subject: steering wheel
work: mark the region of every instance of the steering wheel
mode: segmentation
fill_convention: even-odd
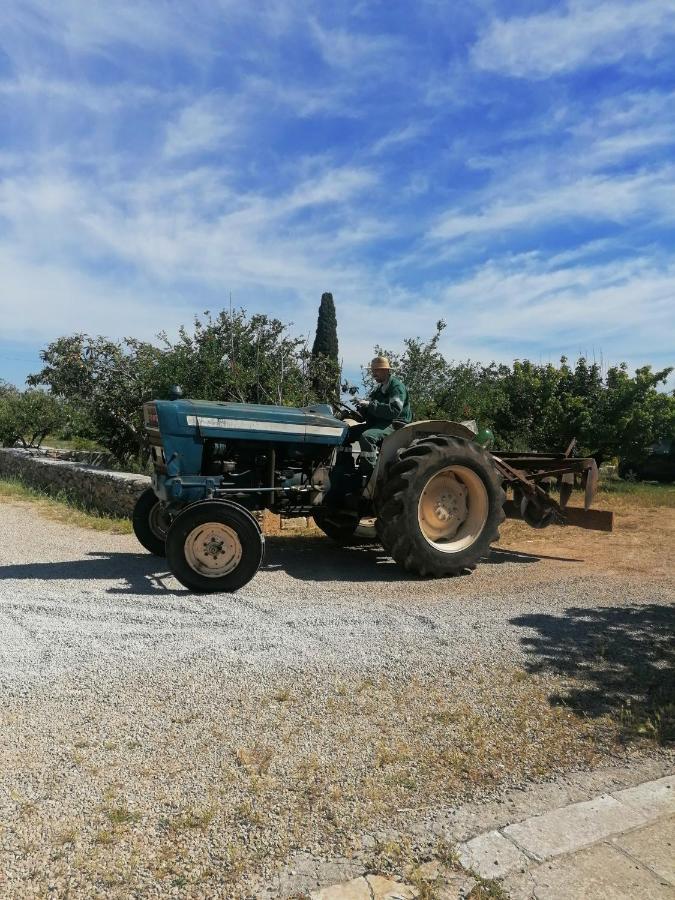
[[[357,410],[350,406],[339,401],[335,406],[336,411],[335,415],[339,420],[352,419],[358,422],[364,422],[365,420],[364,416]]]

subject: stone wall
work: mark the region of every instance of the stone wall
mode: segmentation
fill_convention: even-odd
[[[151,484],[149,476],[107,470],[93,465],[86,465],[62,459],[64,455],[83,451],[67,451],[8,449],[0,449],[0,478],[16,479],[31,487],[42,490],[54,496],[62,494],[78,505],[117,517],[131,517],[137,499]],[[278,534],[280,530],[300,530],[308,528],[310,520],[304,517],[280,520],[279,515],[265,511],[257,514],[264,534]]]
[[[138,496],[151,485],[149,476],[117,472],[49,457],[44,452],[16,449],[0,449],[0,478],[18,479],[27,485],[54,495],[63,494],[79,505],[118,517],[130,517]]]

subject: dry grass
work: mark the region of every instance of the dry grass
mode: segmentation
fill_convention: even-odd
[[[360,846],[360,834],[385,827],[405,830],[411,815],[432,805],[456,804],[480,791],[527,778],[546,777],[559,766],[592,764],[616,749],[618,725],[606,717],[587,721],[564,707],[552,707],[549,698],[560,682],[537,674],[522,678],[522,670],[494,671],[478,667],[443,679],[344,679],[338,688],[284,677],[277,689],[293,691],[293,704],[273,700],[274,685],[237,691],[224,675],[206,691],[201,683],[177,686],[169,693],[161,679],[114,688],[107,706],[88,727],[90,713],[76,704],[44,714],[48,733],[38,733],[25,721],[14,728],[14,739],[24,748],[15,786],[17,801],[0,808],[3,820],[11,822],[8,851],[23,838],[29,848],[19,865],[39,868],[38,882],[50,880],[61,863],[89,888],[103,877],[131,893],[143,894],[153,882],[157,891],[168,893],[181,883],[184,896],[221,895],[237,898],[244,873],[271,867],[298,849],[320,847],[324,855],[351,854]],[[373,871],[397,871],[421,861],[405,845],[384,843],[373,853]],[[59,859],[46,866],[32,836],[58,832],[64,820],[77,842],[58,842]],[[21,818],[20,780],[35,777],[42,779],[41,795]],[[107,751],[100,736],[111,733],[116,710],[134,707],[134,719],[125,726],[116,721],[118,751]],[[72,752],[74,732],[92,766],[63,766],[60,747]],[[167,724],[184,708],[188,695],[198,716],[178,730]],[[10,709],[0,713],[0,733],[6,734]],[[444,860],[454,862],[452,847],[443,848]],[[331,701],[330,715],[316,714]],[[256,743],[244,744],[244,735],[255,735]],[[213,727],[204,735],[204,720]]]
[[[72,501],[63,495],[54,497],[26,485],[21,481],[9,479],[0,479],[0,502],[7,501],[30,502],[42,517],[80,527],[117,534],[132,534],[131,520],[113,517],[78,507]]]

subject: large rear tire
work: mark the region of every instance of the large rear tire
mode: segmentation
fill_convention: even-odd
[[[132,517],[132,525],[134,533],[143,547],[151,553],[158,556],[165,557],[165,546],[166,537],[170,524],[170,520],[162,508],[160,502],[153,489],[149,488],[141,494],[136,503]]]
[[[199,593],[232,592],[238,590],[252,579],[261,565],[264,555],[264,537],[257,522],[248,510],[232,502],[217,500],[205,500],[190,505],[175,518],[168,532],[166,544],[166,556],[172,574],[188,589]]]
[[[474,442],[445,435],[433,435],[418,440],[400,452],[396,461],[391,465],[377,498],[377,534],[383,546],[399,565],[407,571],[426,576],[450,576],[475,568],[479,560],[487,554],[491,543],[498,539],[500,523],[505,519],[503,508],[505,496],[498,474],[488,452]]]

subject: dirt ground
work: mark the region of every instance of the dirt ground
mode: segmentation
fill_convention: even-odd
[[[539,532],[519,521],[506,521],[502,527],[499,548],[533,555],[566,566],[576,564],[581,572],[591,569],[597,574],[627,576],[643,575],[650,579],[675,579],[675,507],[640,507],[631,497],[599,496],[593,508],[614,510],[614,528],[612,532],[600,532],[554,525]]]

